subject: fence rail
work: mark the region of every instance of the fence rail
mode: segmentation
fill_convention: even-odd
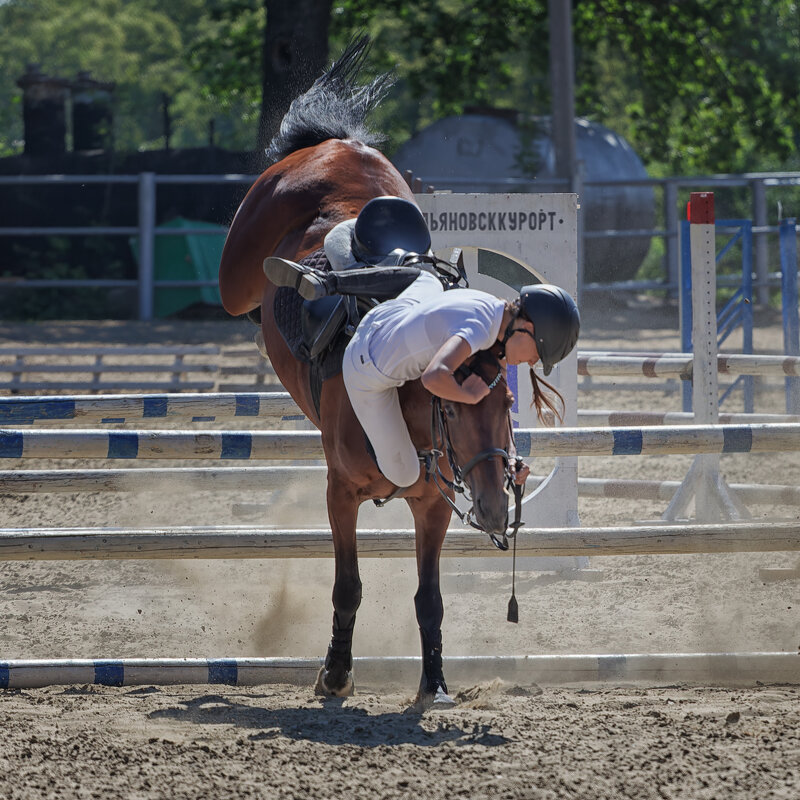
[[[160,185],[238,184],[249,187],[258,176],[245,174],[195,175],[162,175],[148,172],[135,175],[34,175],[0,176],[0,186],[87,184],[136,184],[138,193],[138,218],[136,226],[26,227],[0,227],[0,236],[39,236],[43,235],[88,236],[124,235],[137,237],[139,244],[138,276],[133,280],[48,280],[0,279],[3,289],[21,290],[41,288],[138,288],[139,320],[152,319],[155,289],[178,288],[201,288],[215,285],[213,281],[182,281],[154,280],[154,245],[156,236],[185,235],[223,235],[203,228],[156,229],[156,188]],[[662,238],[665,243],[665,275],[662,281],[626,281],[615,284],[581,284],[580,292],[606,291],[612,287],[622,290],[665,290],[676,294],[679,286],[679,190],[748,187],[752,196],[754,247],[754,286],[757,291],[757,302],[767,304],[769,287],[780,287],[780,274],[768,270],[767,237],[778,232],[779,227],[767,224],[766,187],[800,186],[800,172],[784,172],[617,180],[580,180],[573,189],[579,192],[584,188],[647,187],[661,188],[663,195],[663,222],[653,229],[580,231],[579,253],[586,240],[601,238],[646,237]],[[492,188],[505,191],[562,191],[567,187],[556,182],[534,182],[524,179],[505,178],[492,181]],[[421,178],[422,183],[457,186],[458,179],[427,176]]]
[[[91,392],[131,391],[140,392],[226,392],[278,390],[282,388],[271,365],[260,356],[254,346],[226,347],[211,345],[183,346],[104,346],[94,347],[72,346],[52,347],[19,345],[15,347],[0,347],[0,393],[38,393],[74,391]]]

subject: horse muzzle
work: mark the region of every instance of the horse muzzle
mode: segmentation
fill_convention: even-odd
[[[469,486],[473,504],[472,513],[475,526],[489,534],[504,534],[508,525],[508,515],[509,495],[507,489],[509,470],[509,461],[507,451],[498,448],[483,452],[470,461],[462,473],[462,478]]]
[[[488,534],[502,535],[506,532],[508,525],[508,494],[502,493],[502,500],[491,495],[491,499],[487,501],[488,495],[474,495],[473,515],[477,525]]]

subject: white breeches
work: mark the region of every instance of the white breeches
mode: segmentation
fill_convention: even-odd
[[[386,478],[399,487],[407,487],[416,482],[420,475],[420,463],[401,411],[397,389],[403,382],[385,376],[376,368],[369,355],[368,332],[359,328],[345,351],[343,363],[343,374],[345,386],[355,413],[374,449],[379,467]]]
[[[401,323],[404,306],[389,300],[370,311],[358,327],[345,352],[343,362],[343,376],[346,389],[356,415],[373,447],[380,470],[393,483],[399,487],[408,487],[419,479],[421,467],[416,449],[411,440],[400,406],[397,388],[406,381],[382,373],[374,361],[381,363],[381,353],[370,347],[370,336],[376,329],[385,325],[394,327]],[[444,291],[438,278],[427,272],[422,272],[416,280],[399,295],[398,299],[417,302],[429,296]],[[383,346],[394,348],[403,346],[402,336],[388,340],[383,339]]]

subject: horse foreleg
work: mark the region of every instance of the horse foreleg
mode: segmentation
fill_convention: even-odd
[[[443,672],[441,624],[444,612],[439,579],[439,558],[451,511],[439,497],[407,500],[415,519],[417,566],[418,570],[418,589],[414,599],[421,639],[423,668],[418,694],[413,706],[415,710],[423,711],[433,706],[446,708],[455,704],[449,695]]]
[[[329,480],[328,493],[328,510],[332,531],[335,556],[335,578],[332,598],[334,609],[332,635],[325,662],[318,675],[315,690],[317,694],[340,697],[351,696],[354,690],[352,671],[352,639],[356,616],[361,601],[362,587],[358,569],[356,535],[356,527],[358,503],[352,494],[338,484],[335,488]]]

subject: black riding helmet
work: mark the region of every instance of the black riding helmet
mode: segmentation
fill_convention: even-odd
[[[580,317],[578,309],[572,297],[560,287],[549,284],[538,284],[521,287],[520,295],[520,315],[533,323],[534,335],[544,374],[549,375],[554,365],[567,356],[574,349],[580,330]]]
[[[393,196],[382,196],[370,200],[359,213],[355,225],[353,239],[354,250],[357,256],[368,261],[385,256],[397,249],[420,254],[425,254],[430,250],[431,244],[430,234],[422,214],[415,204],[402,198]]]

